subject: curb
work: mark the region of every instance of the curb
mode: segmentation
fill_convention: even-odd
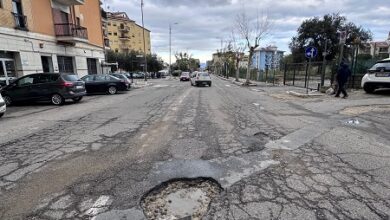
[[[296,92],[294,91],[287,91],[286,93],[293,96],[303,98],[317,97],[324,96],[323,94],[313,93],[309,94]]]

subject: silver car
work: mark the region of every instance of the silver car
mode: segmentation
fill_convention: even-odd
[[[6,110],[6,105],[4,100],[1,95],[0,93],[0,118],[5,114]]]
[[[191,85],[194,86],[209,85],[207,86],[211,87],[212,83],[210,75],[206,72],[196,72],[192,73],[190,81],[191,81]]]

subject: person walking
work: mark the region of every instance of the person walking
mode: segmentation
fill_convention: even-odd
[[[346,63],[344,62],[345,61],[341,62],[340,66],[337,72],[337,80],[338,88],[335,97],[340,97],[340,94],[343,93],[343,98],[347,98],[348,96],[345,87],[348,80],[351,75],[351,71]]]

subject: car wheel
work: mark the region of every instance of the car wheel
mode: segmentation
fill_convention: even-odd
[[[210,81],[209,86],[210,88],[212,84],[212,83]]]
[[[364,85],[364,88],[363,88],[366,93],[373,93],[375,90],[376,89],[375,86],[371,85]]]
[[[82,97],[78,97],[71,99],[76,103],[77,103],[81,101],[83,97],[81,96]]]
[[[110,86],[108,89],[108,93],[111,95],[113,95],[117,93],[117,88],[114,86]]]
[[[6,95],[7,96],[3,96],[3,98],[5,102],[6,106],[10,106],[12,104],[12,100],[11,97]]]
[[[0,113],[0,118],[3,117],[4,113]]]
[[[64,99],[61,95],[57,94],[53,94],[51,98],[51,100],[52,104],[56,105],[60,105],[64,104],[65,100]]]

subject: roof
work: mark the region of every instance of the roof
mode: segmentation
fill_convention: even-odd
[[[126,21],[135,22],[129,18],[126,12],[107,12],[107,17],[111,19],[123,20]]]
[[[389,43],[385,41],[380,41],[376,42],[371,42],[371,44],[376,46],[377,47],[389,47]]]
[[[286,51],[282,51],[278,50],[276,46],[272,46],[262,47],[258,46],[260,47],[255,48],[255,51],[259,51],[272,52],[284,52]]]

